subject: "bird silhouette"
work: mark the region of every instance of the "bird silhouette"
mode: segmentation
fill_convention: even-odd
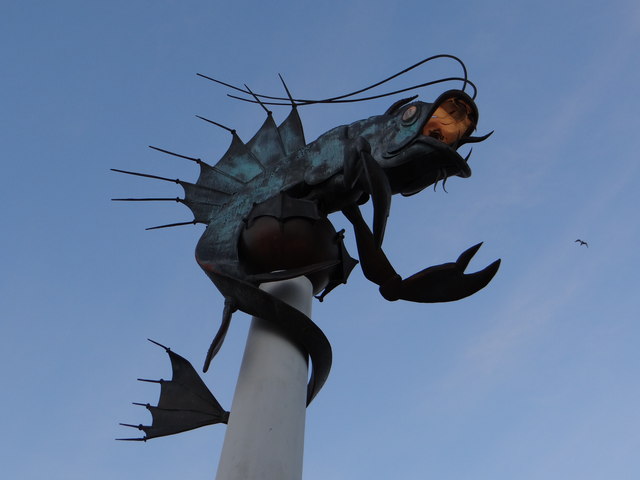
[[[576,239],[574,243],[579,243],[579,246],[585,245],[588,249],[588,243],[580,239]]]

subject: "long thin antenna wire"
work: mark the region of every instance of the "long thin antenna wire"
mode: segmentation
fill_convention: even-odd
[[[450,81],[461,80],[465,79],[458,77],[448,77],[441,79],[424,83],[382,94],[365,97],[354,99],[324,100],[320,100],[316,101],[310,100],[309,101],[297,99],[298,105],[305,105],[327,103],[351,103],[371,100],[385,97],[413,90],[420,88]],[[228,94],[228,97],[251,103],[260,103],[264,105],[279,105],[277,106],[289,105],[289,103],[269,102],[262,102],[230,94]],[[476,86],[470,81],[466,81],[474,90],[474,94],[472,98],[475,98],[477,91]]]
[[[467,69],[463,62],[457,57],[447,54],[440,54],[425,59],[393,75],[362,89],[342,95],[321,100],[295,99],[299,104],[326,103],[345,103],[343,99],[347,98],[372,89],[396,78],[430,61],[441,58],[449,58],[454,60],[459,63],[463,71],[463,78],[453,77],[441,81],[448,81],[459,80],[463,81],[463,92],[468,84],[475,90],[472,97],[474,100],[477,94],[477,89],[473,83],[468,80]],[[199,73],[196,75],[245,94],[251,94],[252,96],[266,99],[283,101],[288,99],[272,96],[252,93],[245,84],[246,90],[238,87]],[[387,94],[359,99],[350,101],[363,101],[390,95],[417,88],[433,84],[429,81],[428,83],[419,85]],[[259,103],[245,98],[230,95],[228,96],[253,103]],[[286,104],[265,102],[266,105],[284,105]]]

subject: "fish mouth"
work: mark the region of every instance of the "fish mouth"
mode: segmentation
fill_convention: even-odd
[[[423,152],[421,162],[438,164],[438,168],[446,168],[451,171],[451,175],[459,176],[463,178],[468,178],[471,174],[471,170],[467,162],[468,158],[464,158],[457,152],[456,147],[445,143],[433,137],[422,135],[415,139],[411,147],[417,145]]]
[[[445,181],[449,176],[457,176],[465,178],[471,177],[471,170],[467,162],[468,157],[464,158],[451,146],[431,136],[419,135],[401,152],[396,157],[397,166],[385,169],[393,193],[400,193],[405,196],[413,195],[434,184],[441,180]]]

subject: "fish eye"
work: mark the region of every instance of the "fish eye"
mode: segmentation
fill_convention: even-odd
[[[418,109],[416,105],[411,105],[403,112],[402,117],[402,121],[407,124],[412,122],[416,120],[418,111]]]

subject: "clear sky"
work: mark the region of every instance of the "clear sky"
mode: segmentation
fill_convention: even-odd
[[[202,225],[146,232],[144,227],[191,220],[190,211],[180,204],[127,204],[111,202],[111,197],[180,195],[176,185],[114,174],[112,167],[192,180],[198,175],[194,164],[149,150],[149,144],[216,162],[229,145],[229,134],[195,118],[196,113],[226,124],[248,141],[265,118],[261,108],[228,99],[225,89],[195,75],[202,73],[266,93],[283,94],[277,75],[282,73],[295,96],[318,98],[356,90],[429,56],[445,52],[462,57],[479,89],[480,133],[496,130],[491,139],[474,147],[470,179],[450,178],[446,192],[429,190],[410,198],[394,198],[384,249],[404,277],[430,265],[454,260],[461,251],[480,241],[485,242],[468,269],[474,271],[501,257],[501,270],[486,290],[459,302],[431,305],[386,302],[356,268],[348,282],[315,306],[313,316],[333,345],[334,363],[329,380],[307,412],[304,479],[629,480],[640,478],[640,337],[638,176],[639,156],[640,9],[635,1],[596,2],[487,0],[483,2],[351,1],[332,2],[6,1],[0,5],[0,150],[2,158],[0,316],[1,413],[0,468],[3,478],[29,480],[214,478],[225,427],[219,425],[145,443],[115,442],[132,433],[117,422],[148,423],[149,413],[129,402],[155,402],[159,388],[134,379],[170,376],[166,353],[146,341],[149,336],[200,365],[221,317],[223,299],[192,259]],[[224,406],[229,409],[249,321],[246,315],[236,315],[228,339],[205,380]],[[300,109],[308,141],[336,126],[383,112],[393,100]],[[399,80],[396,87],[460,73],[454,62],[441,61]],[[348,229],[348,249],[356,255],[348,223],[336,214],[335,227]],[[431,100],[449,86],[420,90],[421,99]],[[276,121],[286,116],[286,109],[275,111]]]

